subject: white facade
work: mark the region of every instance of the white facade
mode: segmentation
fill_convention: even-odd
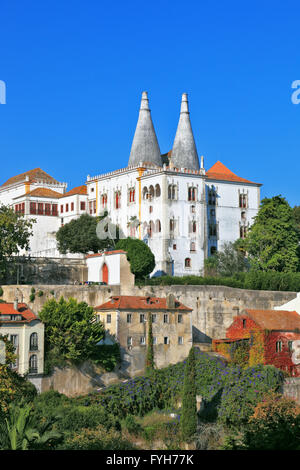
[[[85,184],[66,193],[66,183],[59,183],[40,169],[36,169],[11,179],[0,187],[0,203],[11,205],[17,210],[21,208],[26,218],[34,217],[38,220],[34,227],[30,247],[31,256],[59,257],[55,235],[59,227],[86,213],[96,217],[107,211],[111,222],[120,227],[124,237],[136,237],[148,244],[155,256],[156,265],[152,275],[164,273],[176,275],[198,275],[203,273],[204,260],[217,250],[221,250],[225,242],[233,242],[239,238],[244,238],[258,210],[260,202],[260,185],[239,177],[233,173],[219,161],[209,170],[205,172],[203,156],[200,164],[190,121],[187,94],[182,95],[179,121],[172,151],[159,157],[160,151],[150,113],[147,93],[143,91],[137,126],[132,145],[128,166],[122,169],[93,177],[88,176]],[[43,209],[42,214],[33,215],[31,208],[34,202]],[[49,206],[57,209],[49,215]]]

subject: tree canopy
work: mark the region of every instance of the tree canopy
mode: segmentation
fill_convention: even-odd
[[[92,251],[92,252],[97,253],[101,250],[111,249],[113,247],[119,236],[119,229],[110,222],[104,224],[104,230],[107,234],[107,239],[102,239],[98,237],[97,230],[98,223],[107,219],[107,212],[100,217],[96,217],[86,214],[81,215],[78,219],[74,219],[60,228],[56,234],[56,238],[58,242],[58,248],[61,253],[64,254],[68,252],[73,253],[81,253],[85,254]]]
[[[229,277],[236,273],[245,272],[249,270],[249,264],[245,255],[244,251],[240,247],[239,239],[237,242],[233,243],[229,242],[224,244],[222,250],[217,252],[205,260],[205,275],[217,275],[227,277]]]
[[[65,300],[62,296],[58,302],[54,299],[51,299],[46,302],[40,312],[40,318],[45,325],[45,350],[47,359],[53,364],[64,363],[69,362],[78,363],[88,359],[96,359],[99,353],[99,347],[97,343],[104,338],[105,333],[103,324],[96,321],[93,308],[88,306],[85,302],[78,302],[74,299]]]
[[[293,210],[283,196],[279,195],[271,198],[265,198],[261,201],[261,205],[252,225],[249,230],[249,233],[245,241],[245,246],[252,266],[257,269],[265,271],[272,270],[282,272],[294,272],[298,270],[299,264],[299,233],[297,227]]]
[[[35,220],[31,219],[27,220],[12,209],[7,206],[3,205],[0,208],[0,277],[4,277],[10,257],[18,254],[20,250],[29,248],[29,240],[32,233],[32,227]]]
[[[119,240],[116,245],[116,249],[123,250],[127,252],[127,258],[130,264],[131,268],[131,272],[135,275],[136,279],[142,279],[149,275],[154,269],[155,265],[155,259],[154,255],[149,247],[142,241],[138,239],[128,237],[128,238]]]

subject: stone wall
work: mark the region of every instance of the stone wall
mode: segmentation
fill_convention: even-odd
[[[171,286],[147,286],[140,288],[136,286],[132,287],[121,286],[101,286],[57,285],[34,285],[36,292],[41,290],[44,295],[38,298],[37,294],[34,302],[29,301],[32,286],[8,285],[2,287],[4,291],[3,299],[10,302],[14,301],[17,288],[19,301],[21,301],[20,295],[23,294],[23,301],[27,303],[33,311],[37,314],[47,299],[54,297],[58,300],[62,295],[66,298],[72,297],[80,301],[84,301],[93,306],[97,306],[106,301],[113,295],[148,295],[160,297],[164,297],[169,293],[173,293],[177,299],[187,306],[192,308],[193,340],[198,343],[210,343],[212,338],[218,339],[225,337],[227,329],[234,317],[240,313],[246,308],[272,309],[285,303],[295,298],[298,293],[292,292],[257,291],[218,286],[193,286],[189,285]]]
[[[288,397],[296,400],[299,405],[300,405],[300,377],[294,378],[286,378],[281,391],[284,395]]]

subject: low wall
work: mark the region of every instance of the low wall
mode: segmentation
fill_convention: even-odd
[[[199,343],[210,343],[213,338],[217,339],[225,337],[227,329],[232,322],[234,317],[240,313],[246,308],[259,309],[272,309],[289,301],[297,296],[297,292],[262,291],[248,290],[219,286],[194,286],[190,285],[170,286],[162,286],[128,287],[124,285],[120,286],[96,286],[62,285],[43,285],[39,284],[34,286],[36,292],[35,301],[30,303],[31,286],[20,286],[12,285],[2,286],[4,293],[3,297],[6,301],[13,302],[18,291],[18,299],[23,294],[23,301],[27,303],[33,311],[37,314],[47,299],[54,297],[58,300],[62,295],[66,298],[72,297],[80,301],[84,301],[93,306],[97,306],[106,301],[113,295],[125,295],[166,297],[167,293],[173,293],[178,300],[192,309],[193,341]],[[38,297],[37,293],[40,289],[44,296]]]

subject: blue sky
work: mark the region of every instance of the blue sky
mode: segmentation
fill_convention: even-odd
[[[190,1],[90,1],[11,1],[1,4],[0,49],[0,77],[7,85],[7,103],[0,106],[0,127],[1,183],[11,176],[39,166],[59,180],[69,183],[69,189],[85,182],[86,176],[98,174],[127,166],[142,91],[148,91],[153,120],[162,154],[171,149],[178,122],[181,94],[186,91],[189,96],[191,118],[199,156],[204,154],[206,170],[219,160],[240,176],[263,184],[262,196],[284,195],[291,205],[299,205],[300,106],[292,103],[292,82],[300,78],[300,4],[295,1]]]

